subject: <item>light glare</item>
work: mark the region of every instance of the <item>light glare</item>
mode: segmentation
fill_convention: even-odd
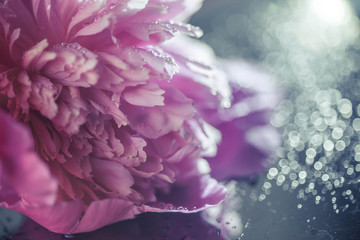
[[[349,7],[346,1],[342,0],[314,0],[312,1],[311,2],[311,8],[314,13],[319,17],[324,20],[328,22],[334,23],[338,23],[339,24],[344,22],[345,21],[345,17],[349,12]]]

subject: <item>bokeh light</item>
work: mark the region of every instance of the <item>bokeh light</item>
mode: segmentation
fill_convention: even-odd
[[[358,224],[360,204],[360,97],[359,75],[360,71],[360,40],[359,35],[360,25],[358,15],[360,4],[356,1],[337,0],[251,1],[238,0],[214,1],[209,0],[209,5],[197,16],[192,19],[194,24],[202,26],[205,34],[203,40],[211,45],[220,57],[235,59],[239,58],[258,64],[268,71],[287,94],[271,118],[271,123],[282,132],[282,146],[277,149],[273,163],[263,177],[252,187],[239,181],[238,192],[249,191],[243,197],[243,202],[237,209],[245,226],[239,240],[262,239],[280,240],[287,239],[360,239]],[[207,21],[203,21],[207,16],[213,16]]]

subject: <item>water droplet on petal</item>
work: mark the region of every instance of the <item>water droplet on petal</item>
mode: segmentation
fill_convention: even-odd
[[[166,204],[165,208],[169,210],[173,210],[174,208],[175,207],[171,204]]]

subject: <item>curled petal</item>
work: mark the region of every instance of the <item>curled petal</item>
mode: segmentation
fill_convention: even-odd
[[[57,130],[66,132],[67,134],[71,135],[78,132],[80,128],[86,121],[87,112],[88,108],[88,104],[81,98],[80,94],[76,88],[69,87],[68,89],[63,89],[58,99],[58,111],[56,115],[53,119],[53,122]]]
[[[43,40],[35,45],[34,47],[29,50],[23,55],[23,59],[22,64],[23,68],[28,69],[29,69],[31,63],[32,64],[37,58],[41,57],[40,56],[43,52],[48,46],[48,43],[46,39]]]
[[[78,1],[80,5],[77,12],[72,16],[71,21],[69,24],[68,29],[68,35],[71,36],[75,34],[79,31],[93,22],[94,22],[97,11],[98,13],[104,6],[104,1],[95,1],[91,0],[89,1]]]
[[[55,47],[52,51],[57,56],[44,67],[43,72],[46,76],[66,86],[83,87],[89,87],[97,83],[99,77],[99,73],[96,67],[98,62],[96,56],[92,53],[78,44],[65,44],[65,43]]]
[[[32,78],[31,93],[29,99],[29,101],[33,108],[41,112],[42,115],[51,119],[57,114],[58,108],[56,101],[59,91],[49,79],[44,77],[40,75],[37,75]]]
[[[111,97],[107,95],[104,91],[97,89],[93,89],[89,88],[91,89],[87,89],[82,92],[82,96],[89,101],[92,106],[101,113],[103,114],[107,114],[111,115],[119,127],[123,125],[127,125],[127,118],[117,105],[116,102],[112,101]]]
[[[124,103],[122,108],[128,117],[130,126],[141,134],[151,139],[157,138],[166,134],[171,131],[175,131],[179,129],[183,123],[185,119],[189,118],[194,114],[194,110],[192,105],[192,101],[184,96],[181,92],[175,89],[166,89],[164,96],[165,100],[164,101],[165,105],[161,106],[151,107],[153,108],[135,106]]]
[[[133,105],[148,107],[161,106],[165,105],[164,104],[164,97],[161,95],[165,93],[165,91],[161,89],[160,89],[156,83],[148,83],[148,84],[131,88],[129,88],[123,92],[123,98],[129,103]]]

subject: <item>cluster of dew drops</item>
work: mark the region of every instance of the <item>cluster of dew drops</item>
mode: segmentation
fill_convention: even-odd
[[[335,212],[344,211],[352,204],[357,203],[354,195],[359,192],[360,172],[360,104],[356,105],[342,95],[340,91],[331,88],[326,90],[317,90],[312,93],[306,92],[298,95],[294,101],[287,100],[283,101],[271,119],[271,125],[282,129],[283,145],[276,150],[277,162],[267,171],[267,179],[262,186],[264,193],[259,195],[258,200],[263,202],[274,184],[286,191],[296,192],[298,199],[314,200],[317,205],[324,201],[331,201]],[[302,204],[298,203],[297,207],[302,209]],[[343,197],[340,205],[338,197]]]

